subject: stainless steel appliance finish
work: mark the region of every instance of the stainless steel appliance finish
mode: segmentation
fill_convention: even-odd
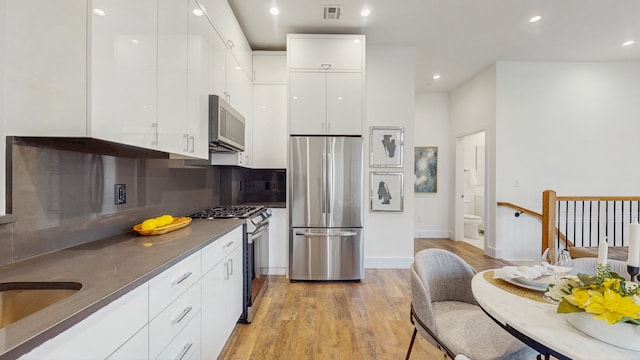
[[[291,280],[360,280],[364,277],[363,262],[363,140],[359,137],[317,136],[293,136],[290,141],[290,199],[289,274]]]
[[[209,128],[210,133],[209,142],[210,152],[240,152],[245,150],[245,121],[244,117],[222,98],[216,95],[209,95],[209,116],[210,124]]]
[[[229,205],[227,206],[220,206],[202,210],[188,216],[201,219],[234,218],[247,219],[244,230],[243,256],[244,260],[243,303],[243,312],[239,321],[245,323],[251,323],[254,315],[259,305],[261,297],[259,295],[262,288],[266,288],[268,282],[269,254],[269,220],[272,215],[271,211],[263,206],[245,205]]]

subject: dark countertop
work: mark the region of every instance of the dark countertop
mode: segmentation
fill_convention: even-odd
[[[91,314],[149,280],[158,274],[244,223],[243,219],[195,220],[187,227],[167,234],[154,236],[140,236],[133,232],[105,239],[6,265],[0,266],[0,282],[63,281],[80,282],[83,286],[77,293],[26,317],[0,330],[0,359],[14,359],[30,351],[42,343],[71,327]]]

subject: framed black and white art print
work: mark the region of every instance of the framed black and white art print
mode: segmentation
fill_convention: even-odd
[[[370,127],[370,167],[403,167],[403,127]]]
[[[370,212],[403,212],[403,172],[371,172],[370,179]]]

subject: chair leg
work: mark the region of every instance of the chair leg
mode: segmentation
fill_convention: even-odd
[[[411,351],[414,344],[415,339],[417,332],[417,328],[414,327],[414,329],[411,340],[408,350],[405,360],[409,360]]]

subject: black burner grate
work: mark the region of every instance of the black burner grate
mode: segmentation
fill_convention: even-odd
[[[204,219],[227,218],[246,218],[250,216],[263,208],[263,206],[249,205],[230,205],[226,206],[220,206],[207,209],[188,215],[192,218]]]

